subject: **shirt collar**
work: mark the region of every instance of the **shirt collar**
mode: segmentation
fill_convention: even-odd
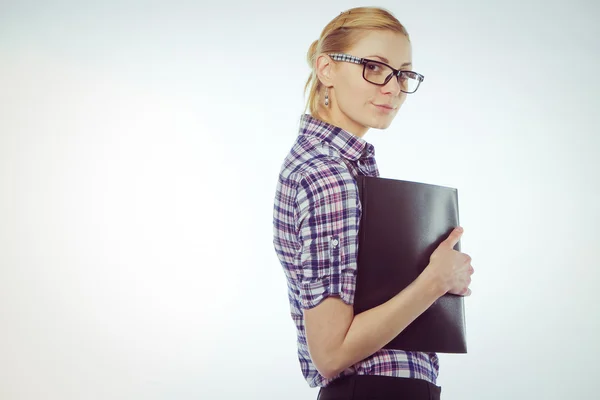
[[[352,134],[341,128],[315,118],[309,114],[303,114],[300,121],[299,135],[308,135],[316,137],[326,142],[338,150],[343,157],[356,162],[358,159],[374,157],[375,153],[373,145],[365,140]]]

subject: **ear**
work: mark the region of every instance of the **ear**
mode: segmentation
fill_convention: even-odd
[[[335,74],[335,65],[332,60],[327,54],[322,54],[317,57],[316,63],[316,73],[318,78],[325,87],[332,87]]]

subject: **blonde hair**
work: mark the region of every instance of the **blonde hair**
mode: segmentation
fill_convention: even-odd
[[[319,38],[311,44],[307,53],[307,61],[311,69],[310,75],[305,85],[304,92],[310,87],[309,95],[304,112],[309,108],[312,116],[320,118],[319,113],[320,109],[322,85],[316,74],[316,60],[319,55],[325,53],[342,53],[346,52],[362,39],[364,35],[370,31],[379,30],[393,31],[405,35],[410,42],[409,34],[403,25],[386,9],[378,7],[356,7],[341,13],[326,25]]]

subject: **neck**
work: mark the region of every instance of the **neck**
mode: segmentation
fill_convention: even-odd
[[[357,123],[344,114],[338,108],[327,109],[323,107],[320,107],[317,117],[325,122],[345,130],[355,136],[362,138],[368,132],[368,128]]]

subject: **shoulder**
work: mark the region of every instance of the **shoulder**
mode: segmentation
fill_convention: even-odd
[[[302,179],[309,179],[318,177],[320,175],[330,175],[334,174],[351,176],[347,166],[336,149],[324,140],[314,136],[308,135],[299,135],[282,166],[281,175],[283,179],[295,181],[299,183]]]
[[[356,183],[354,178],[345,163],[340,159],[323,156],[313,160],[305,165],[299,175],[298,182],[301,188],[310,189],[319,193],[326,191],[353,190],[356,188]]]
[[[348,167],[342,159],[338,157],[325,154],[320,154],[299,165],[295,179],[299,190],[309,191],[314,195],[321,195],[329,192],[352,191],[357,189],[356,182]]]
[[[345,162],[337,150],[327,142],[313,136],[300,136],[297,142],[296,151],[299,156],[296,171],[297,175],[297,179],[317,183],[327,184],[327,182],[338,181],[343,182],[350,181],[354,181],[353,177]]]

